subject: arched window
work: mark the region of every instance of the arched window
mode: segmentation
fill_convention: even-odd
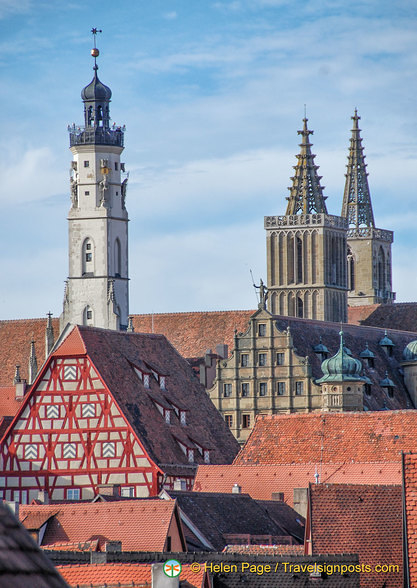
[[[302,283],[303,279],[303,244],[301,238],[297,236],[296,238],[297,256],[297,283]]]
[[[103,113],[102,106],[98,106],[97,113],[97,118],[98,126],[103,126]]]
[[[91,307],[90,306],[86,306],[83,312],[83,325],[86,326],[93,326],[94,324],[94,320],[93,311]]]
[[[115,273],[115,277],[121,277],[121,272],[122,274],[121,267],[121,246],[119,238],[116,238],[114,248],[114,257]]]
[[[378,267],[378,289],[381,291],[385,290],[385,256],[382,247],[380,247],[378,254],[377,269]]]
[[[294,269],[294,237],[288,234],[287,241],[287,284],[294,283],[295,274]]]
[[[352,292],[355,288],[355,262],[354,257],[350,248],[349,246],[347,249],[347,254],[348,276],[348,290]]]
[[[303,318],[303,309],[304,305],[301,296],[297,296],[297,317],[302,318]]]
[[[93,242],[90,238],[86,238],[83,243],[82,250],[82,275],[94,275],[94,247]]]
[[[288,315],[291,316],[295,316],[295,302],[293,293],[290,292],[288,295]]]

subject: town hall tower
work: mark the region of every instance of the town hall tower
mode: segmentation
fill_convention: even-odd
[[[84,126],[69,126],[70,146],[73,157],[70,180],[71,194],[71,206],[68,217],[69,227],[69,274],[65,288],[63,312],[60,318],[61,331],[69,323],[95,326],[110,329],[126,329],[128,322],[128,215],[125,204],[127,181],[124,164],[119,160],[124,147],[124,128],[110,124],[110,112],[111,90],[99,80],[97,72],[98,50],[95,46],[91,53],[94,58],[94,78],[80,93],[84,104]],[[94,39],[98,30],[93,29]]]

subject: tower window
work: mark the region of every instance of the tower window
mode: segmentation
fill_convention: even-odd
[[[266,324],[259,324],[258,327],[258,335],[261,336],[266,336]]]
[[[115,171],[118,171],[118,162],[116,162],[114,163],[115,169]]]
[[[92,254],[91,252],[87,252],[86,255],[86,262],[91,262],[92,260]]]
[[[86,250],[91,250],[91,243],[87,243],[86,246]]]
[[[92,319],[92,311],[90,310],[88,310],[86,314],[87,314],[87,319],[90,320]]]
[[[85,191],[85,195],[90,195],[90,192],[89,191]]]
[[[88,161],[84,161],[84,168],[88,168],[89,166],[89,161],[87,160]]]

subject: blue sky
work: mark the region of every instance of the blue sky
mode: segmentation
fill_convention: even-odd
[[[256,300],[249,273],[251,268],[256,280],[266,276],[263,216],[284,213],[305,106],[330,214],[340,214],[353,108],[358,107],[377,227],[395,230],[393,279],[398,301],[417,301],[417,182],[417,5],[414,1],[356,0],[187,0],[99,2],[23,0],[0,0],[0,99],[1,124],[0,319],[44,316],[50,309],[57,317],[62,309],[63,287],[67,272],[67,214],[69,207],[69,164],[67,125],[84,121],[80,91],[92,79],[91,26],[104,30],[98,38],[100,79],[112,89],[111,117],[118,124],[126,124],[124,161],[130,173],[127,203],[130,219],[130,309],[131,313],[255,308]]]

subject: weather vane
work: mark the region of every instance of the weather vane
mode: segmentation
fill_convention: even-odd
[[[99,51],[96,46],[96,39],[97,33],[102,33],[102,30],[96,28],[92,28],[91,31],[94,41],[94,48],[91,50],[91,54],[94,58],[95,63],[94,65],[94,69],[97,70],[98,68],[96,61],[96,59],[99,55]]]

